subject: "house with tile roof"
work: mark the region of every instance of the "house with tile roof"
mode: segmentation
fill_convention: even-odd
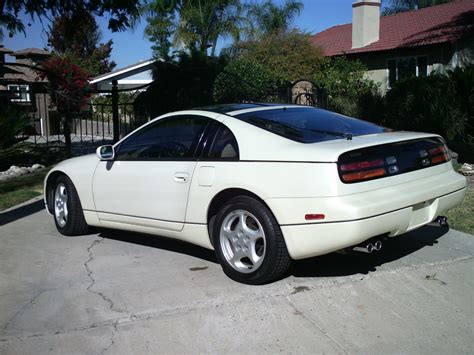
[[[459,0],[444,4],[396,14],[387,16],[381,16],[381,0],[355,1],[352,6],[353,19],[352,23],[334,26],[313,36],[311,40],[313,44],[322,48],[325,56],[345,56],[349,59],[357,59],[364,63],[368,69],[367,76],[380,85],[381,92],[385,93],[395,82],[410,76],[425,76],[435,71],[441,71],[451,68],[474,64],[474,0]]]
[[[51,53],[42,49],[36,48],[27,48],[15,51],[6,48],[0,44],[0,95],[8,100],[12,104],[22,107],[34,120],[36,133],[42,135],[49,134],[58,129],[51,122],[51,101],[50,96],[44,86],[46,79],[39,79],[37,72],[31,67],[40,66],[42,62],[50,57]],[[16,58],[14,62],[6,61],[6,55]]]

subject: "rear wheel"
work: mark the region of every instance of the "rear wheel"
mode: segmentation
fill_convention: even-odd
[[[81,204],[76,190],[71,180],[66,175],[61,175],[56,180],[53,193],[54,219],[57,228],[60,233],[67,236],[86,234],[89,228],[85,220]]]
[[[269,282],[279,278],[288,270],[291,262],[280,228],[270,210],[258,200],[247,196],[239,196],[231,199],[222,206],[216,218],[213,236],[214,245],[218,259],[225,273],[231,278],[239,282],[250,284],[260,284]]]

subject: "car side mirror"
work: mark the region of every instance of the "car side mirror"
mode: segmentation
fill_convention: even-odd
[[[109,160],[113,160],[115,156],[115,151],[113,146],[111,145],[104,145],[99,147],[98,147],[96,151],[96,154],[100,160],[104,160],[108,161]]]

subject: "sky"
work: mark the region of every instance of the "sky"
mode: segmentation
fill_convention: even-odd
[[[302,30],[314,34],[335,25],[347,23],[351,22],[352,14],[352,4],[355,0],[303,0],[304,8],[300,16],[295,20],[294,25]],[[117,69],[152,57],[151,44],[143,35],[143,31],[146,25],[145,20],[137,25],[135,29],[123,32],[113,33],[107,29],[108,19],[104,17],[96,19],[102,31],[102,41],[106,41],[112,38],[113,44],[112,58],[117,64]],[[47,37],[46,32],[49,23],[48,20],[39,21],[37,18],[33,22],[29,16],[21,16],[26,28],[26,36],[22,33],[17,33],[11,38],[6,35],[3,41],[4,47],[14,50],[18,50],[31,47],[45,48],[47,43]],[[220,49],[227,44],[224,40],[219,43]],[[285,0],[276,0],[274,2],[280,5]],[[14,59],[7,57],[8,62]],[[31,22],[30,26],[26,25]]]

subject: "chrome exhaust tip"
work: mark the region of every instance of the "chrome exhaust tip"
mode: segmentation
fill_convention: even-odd
[[[435,220],[435,222],[439,224],[442,227],[447,227],[449,226],[448,219],[446,216],[438,216]]]
[[[374,244],[374,250],[376,251],[380,251],[382,247],[382,242],[379,240],[377,240]]]
[[[368,244],[364,246],[362,245],[357,246],[352,249],[355,251],[366,253],[372,253],[374,250],[374,245],[372,243],[368,243]]]

